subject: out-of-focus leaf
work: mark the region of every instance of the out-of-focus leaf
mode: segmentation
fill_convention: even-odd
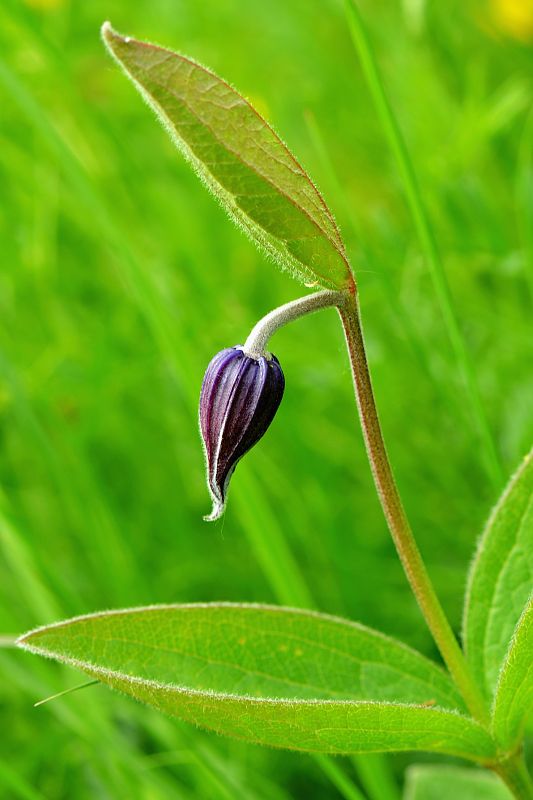
[[[506,787],[497,777],[486,771],[443,765],[413,765],[407,769],[404,796],[404,800],[512,800],[512,795]]]
[[[530,598],[517,626],[499,677],[493,708],[493,727],[495,737],[508,748],[521,736],[533,706],[533,598]]]
[[[488,698],[492,697],[515,628],[533,589],[533,452],[530,452],[508,486],[490,517],[471,569],[466,597],[464,620],[464,641],[468,660],[480,685]]]
[[[112,54],[155,111],[199,176],[234,220],[283,267],[288,269],[304,283],[339,289],[353,283],[343,240],[332,214],[309,176],[268,124],[241,95],[217,75],[190,59],[174,52],[118,34],[106,22],[102,29],[103,39]]]
[[[22,637],[18,643],[24,648],[75,666],[92,676],[164,712],[227,735],[272,746],[332,753],[348,753],[395,750],[424,750],[450,753],[481,761],[494,757],[494,742],[479,725],[452,708],[461,704],[446,674],[421,655],[387,637],[347,621],[311,612],[273,607],[225,604],[151,607],[86,616],[36,630]]]

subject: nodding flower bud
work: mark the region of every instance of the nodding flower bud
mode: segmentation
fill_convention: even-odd
[[[213,500],[213,511],[205,520],[217,520],[224,512],[229,480],[240,458],[258,442],[266,431],[273,419],[283,396],[285,381],[279,362],[273,355],[248,355],[241,347],[237,346],[221,350],[208,365],[203,381],[200,397],[199,419],[206,457],[209,489]]]

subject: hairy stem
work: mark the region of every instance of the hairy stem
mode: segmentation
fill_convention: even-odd
[[[517,800],[533,800],[533,784],[522,755],[517,754],[508,760],[494,767],[494,770],[508,787]]]
[[[353,295],[344,295],[343,302],[338,307],[345,333],[351,364],[357,402],[366,448],[379,498],[400,559],[409,582],[425,619],[446,664],[473,716],[484,724],[488,722],[488,712],[480,693],[470,674],[461,649],[447,619],[428,574],[407,519],[394,478],[385,447],[374,398],[366,356],[358,306],[357,297]]]
[[[276,308],[260,320],[251,331],[242,349],[244,353],[252,357],[260,357],[264,355],[268,341],[279,328],[300,317],[326,307],[337,306],[344,302],[344,293],[327,290],[323,290],[297,299]]]

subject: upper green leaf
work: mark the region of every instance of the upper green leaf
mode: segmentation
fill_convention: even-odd
[[[317,189],[305,171],[272,129],[247,101],[226,82],[196,62],[177,53],[120,35],[106,22],[101,31],[107,47],[153,108],[187,159],[233,219],[282,266],[290,270],[303,282],[336,289],[347,287],[353,281],[343,242],[334,218]]]
[[[481,727],[455,710],[463,705],[446,673],[418,653],[382,635],[354,623],[315,613],[275,607],[222,604],[163,606],[97,614],[38,629],[18,641],[22,647],[78,667],[86,673],[165,712],[228,735],[279,747],[339,753],[387,750],[433,750],[481,760],[494,756],[494,743]]]
[[[470,573],[466,597],[464,619],[464,641],[468,660],[481,687],[488,698],[492,697],[515,628],[531,593],[533,585],[533,450],[526,458],[511,481],[491,516],[482,537]]]
[[[531,597],[518,623],[499,677],[493,708],[493,726],[494,734],[503,745],[510,748],[522,735],[527,719],[533,708],[533,597]]]
[[[409,766],[406,775],[406,782],[403,800],[512,800],[512,794],[498,778],[487,771],[447,765],[417,765]]]

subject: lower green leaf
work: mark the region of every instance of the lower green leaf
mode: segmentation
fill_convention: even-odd
[[[485,771],[452,766],[437,765],[413,765],[407,769],[404,800],[512,800],[512,794],[497,777]]]
[[[89,615],[33,631],[17,640],[20,647],[77,667],[85,673],[165,713],[227,735],[272,746],[325,753],[347,753],[401,750],[425,750],[452,754],[483,762],[494,757],[494,742],[482,727],[458,711],[462,705],[446,673],[416,652],[395,641],[359,625],[317,613],[275,607],[225,604],[152,607]]]

